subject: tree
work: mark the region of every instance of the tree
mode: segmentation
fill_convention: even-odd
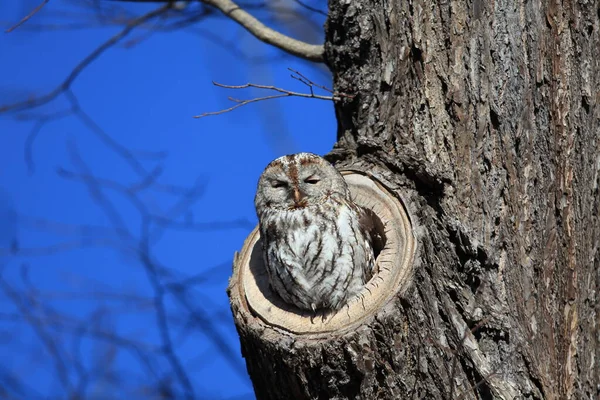
[[[338,141],[330,156],[340,166],[353,166],[383,174],[408,197],[421,231],[412,287],[389,308],[378,310],[360,329],[324,337],[298,336],[267,326],[234,296],[234,312],[250,374],[259,398],[346,398],[475,398],[590,399],[599,396],[598,288],[600,273],[597,251],[599,234],[598,203],[599,112],[597,107],[600,70],[595,51],[600,44],[599,27],[600,9],[596,2],[562,3],[541,2],[499,3],[472,2],[378,2],[357,0],[349,3],[331,1],[326,29],[325,59],[334,76],[334,91],[353,95],[337,101]]]
[[[377,172],[406,197],[414,219],[418,250],[409,289],[356,330],[319,338],[289,334],[266,325],[234,297],[232,305],[248,369],[258,398],[423,398],[528,398],[535,399],[594,398],[599,396],[598,288],[600,281],[597,253],[599,232],[598,208],[599,98],[600,68],[594,53],[599,46],[600,8],[596,2],[561,3],[525,2],[515,4],[475,2],[378,2],[360,0],[329,3],[323,59],[333,74],[338,141],[328,157],[338,166]],[[300,44],[292,54],[318,60],[311,51]],[[291,51],[288,43],[269,40],[273,44]]]

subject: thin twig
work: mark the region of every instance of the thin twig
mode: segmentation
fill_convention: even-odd
[[[146,171],[136,157],[145,159],[156,160],[163,160],[166,156],[165,152],[134,150],[127,149],[113,139],[86,113],[82,109],[77,98],[70,90],[66,90],[65,95],[71,104],[71,108],[50,114],[21,113],[15,116],[15,119],[19,121],[36,121],[26,137],[24,148],[24,158],[29,175],[35,173],[35,163],[33,157],[33,148],[34,144],[44,127],[50,123],[70,116],[74,116],[102,141],[108,148],[124,158],[127,163],[132,167],[138,175],[145,175]]]
[[[136,174],[142,178],[142,182],[135,191],[146,189],[150,183],[153,190],[162,192],[173,195],[181,195],[187,193],[189,189],[174,185],[162,184],[156,181],[162,170],[160,166],[156,167],[153,171],[148,172],[134,152],[119,143],[100,127],[81,107],[77,98],[70,89],[66,89],[65,95],[71,104],[73,114],[111,150],[123,159],[132,169]],[[153,158],[161,159],[165,157],[164,153],[143,152],[142,156],[145,158],[149,156]],[[135,153],[142,153],[136,150]]]
[[[104,212],[115,228],[115,230],[122,239],[132,239],[132,236],[123,217],[111,201],[105,196],[99,183],[95,179],[91,173],[89,168],[79,153],[74,141],[69,141],[68,146],[70,159],[75,166],[82,171],[82,174],[88,177],[84,182],[92,199],[97,203],[100,209]]]
[[[186,214],[197,200],[205,193],[206,187],[206,178],[198,177],[194,185],[175,202],[169,209],[164,211],[161,216],[164,219],[175,221],[181,216]],[[151,232],[148,232],[148,239],[151,244],[155,243],[162,237],[167,227],[165,224],[156,226]],[[155,223],[154,218],[150,222]]]
[[[0,247],[0,256],[8,256],[13,255],[17,256],[30,257],[47,256],[74,250],[90,247],[104,247],[120,249],[124,247],[122,240],[113,240],[106,238],[101,238],[87,239],[83,238],[81,239],[73,240],[45,246],[40,246],[28,248],[4,248]]]
[[[164,303],[165,291],[164,285],[160,279],[157,266],[152,260],[150,256],[150,250],[148,238],[148,224],[147,220],[142,229],[143,235],[140,241],[139,247],[140,261],[143,265],[154,293],[154,304],[156,315],[156,322],[161,339],[162,346],[162,350],[165,355],[175,374],[185,391],[185,398],[191,400],[195,397],[194,390],[188,375],[175,351],[172,340],[167,315],[167,311]],[[205,329],[209,328],[210,324],[206,325]]]
[[[286,68],[292,72],[291,78],[297,80],[311,88],[311,93],[313,87],[316,87],[332,94],[334,94],[334,91],[322,85],[316,83],[308,78],[300,72],[291,68]],[[346,97],[351,98],[354,97],[343,93],[339,93],[338,96],[341,97]]]
[[[223,114],[234,110],[240,107],[251,103],[268,100],[289,97],[299,97],[333,101],[338,101],[342,98],[353,98],[353,95],[342,93],[338,93],[322,85],[317,84],[298,71],[288,68],[292,73],[291,78],[297,80],[305,85],[309,88],[310,93],[297,92],[270,85],[264,85],[249,83],[241,85],[229,85],[216,82],[212,82],[215,86],[227,89],[232,89],[236,90],[250,88],[260,89],[273,91],[280,94],[259,97],[243,100],[231,97],[227,98],[236,103],[234,106],[219,111],[203,113],[193,117],[198,119],[207,116]],[[318,95],[313,92],[315,87],[327,92],[331,93],[331,96]]]
[[[202,114],[193,117],[199,119],[207,116],[223,114],[234,110],[242,106],[255,102],[266,100],[281,98],[296,95],[292,93],[287,94],[283,94],[261,97],[242,101],[238,101],[238,104],[226,109],[218,111],[212,112],[206,112]],[[298,94],[302,97],[312,97],[309,95]],[[228,98],[234,101],[236,99]]]
[[[35,171],[35,163],[33,157],[33,145],[45,125],[49,123],[66,117],[72,114],[72,110],[65,110],[51,114],[39,117],[26,138],[24,148],[24,157],[28,172],[31,176]],[[18,119],[27,119],[26,116],[21,115]]]
[[[66,394],[71,391],[71,385],[64,356],[61,348],[55,339],[45,328],[45,326],[34,314],[33,304],[30,299],[25,299],[2,278],[0,278],[0,288],[15,305],[30,325],[41,342],[54,359],[57,376],[65,390]]]
[[[215,345],[228,362],[234,371],[241,377],[246,377],[247,373],[242,365],[237,362],[238,355],[224,339],[222,335],[216,329],[211,323],[211,319],[206,316],[204,310],[194,306],[188,298],[187,294],[179,290],[172,290],[171,292],[176,301],[185,309],[187,310],[191,319],[195,324],[195,325],[203,327],[203,332]]]
[[[5,33],[9,33],[13,31],[27,21],[34,15],[42,9],[49,1],[50,0],[42,0],[44,1],[35,8],[27,15],[17,23],[11,27],[6,30],[5,29]]]

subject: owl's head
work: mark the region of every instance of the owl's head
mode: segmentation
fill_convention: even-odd
[[[283,210],[289,210],[300,209],[323,203],[334,193],[346,198],[350,197],[348,187],[342,175],[328,162],[320,156],[310,153],[296,153],[298,154],[287,155],[274,160],[266,167],[259,180],[255,201],[255,206],[259,215],[264,208]]]

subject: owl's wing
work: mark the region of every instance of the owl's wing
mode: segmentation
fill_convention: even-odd
[[[359,207],[359,225],[362,232],[370,243],[373,250],[373,268],[369,271],[365,271],[366,279],[367,282],[377,271],[374,270],[375,266],[375,260],[378,255],[385,246],[384,225],[378,216],[371,210],[363,207]]]

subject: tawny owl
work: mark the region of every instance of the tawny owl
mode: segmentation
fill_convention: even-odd
[[[271,287],[284,301],[305,310],[337,310],[358,293],[373,273],[374,257],[372,238],[374,214],[352,202],[346,181],[334,167],[320,156],[309,153],[299,153],[281,157],[273,161],[266,167],[259,180],[255,201],[263,247],[263,255]]]

